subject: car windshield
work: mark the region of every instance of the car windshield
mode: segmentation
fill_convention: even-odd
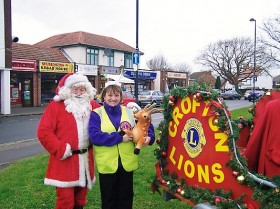
[[[140,94],[138,95],[147,95],[151,94],[147,91],[143,91],[138,93]]]
[[[126,96],[130,98],[133,98],[134,96],[132,93],[128,92],[126,92]]]

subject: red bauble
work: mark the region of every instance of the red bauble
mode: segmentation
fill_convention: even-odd
[[[166,157],[167,155],[167,154],[164,150],[161,154],[161,156]]]
[[[200,93],[196,93],[195,98],[196,100],[200,100],[201,98],[201,94]]]
[[[161,138],[158,138],[156,141],[157,145],[158,144],[161,142]]]
[[[215,197],[214,201],[216,205],[221,201],[221,198],[217,197]]]
[[[170,101],[174,102],[175,99],[174,96],[170,95],[169,98]]]
[[[235,178],[237,177],[239,173],[237,171],[233,171],[232,174]]]
[[[179,188],[175,191],[180,194],[181,194],[182,190],[183,189]]]

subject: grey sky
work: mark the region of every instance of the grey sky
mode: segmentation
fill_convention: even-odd
[[[254,17],[257,21],[257,27],[267,18],[271,18],[280,13],[280,0],[274,0],[172,0],[139,0],[139,49],[146,54],[140,58],[140,67],[145,68],[145,64],[147,60],[159,54],[164,55],[171,64],[175,64],[183,62],[189,64],[193,69],[193,71],[200,71],[199,66],[194,65],[193,60],[208,44],[220,40],[229,39],[244,36],[253,38],[254,24],[248,20]],[[113,37],[134,47],[136,46],[136,0],[35,0],[12,0],[12,30],[13,34],[19,37],[20,43],[33,44],[53,35],[69,32],[82,31],[107,36]],[[257,28],[257,34],[261,32]]]

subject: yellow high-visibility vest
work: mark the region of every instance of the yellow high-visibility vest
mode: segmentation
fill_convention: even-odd
[[[94,146],[94,150],[95,160],[97,167],[98,172],[104,174],[115,173],[118,167],[118,159],[120,155],[122,164],[125,170],[129,172],[138,169],[138,156],[134,154],[135,144],[131,141],[129,142],[122,142],[116,145],[112,146]],[[104,106],[101,107],[94,110],[100,117],[101,121],[101,131],[104,132],[111,133],[116,131],[114,126],[110,120],[106,112]],[[121,122],[125,121],[130,123],[132,128],[135,126],[135,122],[132,111],[125,106],[121,106],[121,112],[122,110],[121,118]]]

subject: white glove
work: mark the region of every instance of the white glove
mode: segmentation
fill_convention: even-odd
[[[60,159],[63,160],[64,160],[69,157],[72,156],[71,148],[70,144],[67,143],[66,145],[66,149],[64,154],[62,158]]]

